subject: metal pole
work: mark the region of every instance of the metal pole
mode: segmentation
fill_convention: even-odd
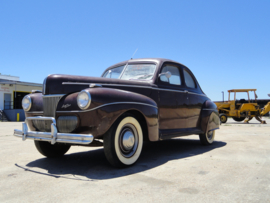
[[[13,110],[15,107],[14,104],[15,106],[16,94],[16,82],[15,84],[15,98],[13,100]]]
[[[223,97],[223,103],[224,101],[224,91],[222,91]]]

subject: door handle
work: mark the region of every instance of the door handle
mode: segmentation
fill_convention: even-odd
[[[184,90],[184,93],[188,93],[188,91],[186,90]]]

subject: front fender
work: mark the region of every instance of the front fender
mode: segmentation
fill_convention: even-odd
[[[103,107],[97,110],[96,111],[96,118],[98,118],[98,123],[99,123],[95,130],[97,135],[100,136],[104,134],[123,113],[129,112],[135,115],[141,125],[142,129],[143,127],[143,132],[147,134],[150,141],[157,141],[159,140],[159,136],[158,113],[158,109],[154,107],[151,107],[139,104],[131,104],[133,105],[127,104],[115,104],[117,105],[107,106]]]
[[[141,115],[142,121],[138,121],[144,123],[145,121],[148,134],[149,141],[158,141],[158,110],[157,105],[154,100],[146,96],[132,92],[115,89],[107,88],[89,88],[84,90],[86,90],[90,93],[91,97],[91,103],[87,110],[82,110],[78,107],[77,102],[77,97],[78,93],[74,93],[66,96],[61,99],[58,104],[56,113],[57,117],[65,115],[77,115],[79,122],[79,124],[76,130],[82,133],[89,133],[93,134],[95,138],[101,138],[104,133],[112,126],[119,116],[128,111],[132,111],[136,112]]]

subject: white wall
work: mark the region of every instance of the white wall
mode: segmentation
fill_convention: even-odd
[[[9,84],[2,85],[4,84],[1,85],[0,83],[0,109],[4,109],[4,93],[8,93],[11,94],[12,101],[14,101],[13,94],[14,96],[13,92],[14,94],[15,89],[16,88],[16,92],[27,92],[31,93],[32,90],[42,90],[42,87],[30,86],[18,85],[17,84],[15,88],[15,85],[14,83],[11,87]]]

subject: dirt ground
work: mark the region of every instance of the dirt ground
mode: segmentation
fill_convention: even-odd
[[[255,120],[250,121],[250,124],[239,123],[229,119],[227,123],[222,125],[216,133],[216,141],[210,146],[202,146],[197,135],[158,142],[144,144],[141,156],[134,166],[123,169],[116,169],[110,166],[106,159],[102,148],[93,148],[74,146],[63,158],[51,159],[44,158],[36,149],[32,140],[23,141],[13,136],[13,128],[21,129],[21,123],[13,122],[0,122],[0,138],[2,145],[0,152],[0,202],[113,202],[246,202],[270,202],[270,119],[265,119],[268,124],[260,124]]]

